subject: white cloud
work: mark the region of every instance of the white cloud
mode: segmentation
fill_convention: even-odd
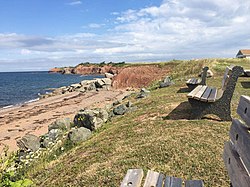
[[[71,6],[75,5],[79,5],[82,4],[82,1],[74,1],[69,3],[67,4],[69,5],[73,5]]]
[[[21,35],[14,33],[4,34],[0,34],[0,52],[1,50],[0,60],[6,58],[2,54],[11,54],[12,58],[30,61],[34,61],[30,57],[37,59],[45,59],[49,62],[65,64],[73,65],[83,61],[97,62],[106,61],[151,61],[175,59],[208,58],[206,57],[234,57],[238,49],[243,48],[250,48],[249,42],[250,34],[250,26],[247,21],[250,20],[250,1],[240,0],[206,0],[202,1],[196,0],[166,0],[159,6],[155,6],[134,10],[131,9],[124,12],[112,14],[116,16],[116,27],[110,28],[106,33],[104,29],[102,34],[84,33],[78,33],[71,35],[66,35],[51,37],[40,37]],[[105,25],[93,23],[88,25],[89,27],[98,28]]]

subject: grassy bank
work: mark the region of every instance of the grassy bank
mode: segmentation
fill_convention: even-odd
[[[207,64],[214,73],[214,77],[208,79],[207,84],[213,86],[220,87],[224,71],[226,66],[231,64],[240,65],[247,69],[250,69],[250,61],[246,60],[228,59],[209,59],[211,60],[174,61],[170,64],[164,63],[159,63],[159,66],[165,66],[170,65],[172,69],[171,75],[174,79],[175,84],[170,87],[161,89],[152,89],[150,96],[141,100],[136,100],[133,96],[129,99],[139,108],[135,112],[127,114],[123,116],[114,118],[99,130],[87,141],[75,147],[68,150],[62,154],[56,159],[44,159],[40,162],[29,168],[25,172],[25,176],[30,179],[38,186],[94,186],[98,187],[103,186],[111,187],[119,186],[127,170],[131,168],[142,168],[145,173],[149,169],[161,172],[167,175],[179,177],[186,179],[200,179],[204,180],[205,186],[229,186],[229,181],[222,158],[223,146],[225,141],[229,139],[228,133],[231,122],[220,122],[217,117],[211,116],[201,120],[189,120],[191,109],[187,99],[185,80],[193,76],[197,76],[203,66]],[[250,95],[250,78],[240,77],[235,90],[232,102],[232,113],[233,117],[237,117],[236,110],[240,95]],[[152,84],[152,88],[156,87]]]

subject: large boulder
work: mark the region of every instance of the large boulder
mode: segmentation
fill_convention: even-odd
[[[31,134],[28,134],[26,135],[19,140],[17,141],[17,145],[20,149],[21,150],[26,151],[30,151],[34,152],[38,150],[40,147],[40,138],[36,136]]]
[[[88,129],[84,127],[79,127],[81,128],[72,129],[68,134],[68,139],[74,143],[76,143],[84,141],[88,139],[91,135],[91,131]]]
[[[106,110],[102,109],[95,109],[91,110],[89,109],[85,109],[87,110],[82,110],[77,113],[74,118],[74,124],[79,127],[84,127],[89,129],[92,131],[97,129],[102,126],[103,123],[107,122],[108,118],[108,113]]]
[[[53,129],[59,129],[63,131],[69,130],[71,125],[71,121],[70,118],[65,118],[63,119],[59,119],[52,123],[48,126],[48,131],[52,130]]]

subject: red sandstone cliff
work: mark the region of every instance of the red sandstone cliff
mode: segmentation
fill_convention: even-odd
[[[168,74],[170,70],[169,67],[160,67],[157,65],[140,65],[127,67],[123,66],[117,66],[107,65],[101,66],[93,64],[85,64],[81,64],[73,68],[54,68],[49,71],[51,72],[67,74],[73,73],[74,74],[90,75],[91,74],[103,74],[107,73],[116,74],[112,81],[112,84],[114,88],[128,88],[126,87],[139,88],[149,86],[153,81],[158,80],[162,78]]]
[[[121,71],[118,75],[113,78],[112,85],[115,88],[125,88],[129,87],[136,88],[140,88],[148,86],[155,80],[159,80],[165,76],[169,73],[170,69],[166,67],[159,67],[156,65],[143,65],[141,66],[127,67],[121,70]]]

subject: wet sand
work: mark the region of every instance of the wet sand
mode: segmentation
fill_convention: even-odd
[[[8,108],[0,110],[0,156],[5,145],[9,146],[9,151],[14,151],[18,149],[18,148],[15,142],[26,134],[32,134],[40,136],[48,132],[48,125],[55,121],[55,120],[68,117],[72,119],[78,110],[85,108],[103,107],[108,104],[110,104],[114,101],[118,99],[122,99],[129,92],[122,90],[110,90],[108,91],[98,91],[100,92],[93,91],[84,93],[76,92],[55,96],[44,99],[31,103],[26,104],[19,107]]]

